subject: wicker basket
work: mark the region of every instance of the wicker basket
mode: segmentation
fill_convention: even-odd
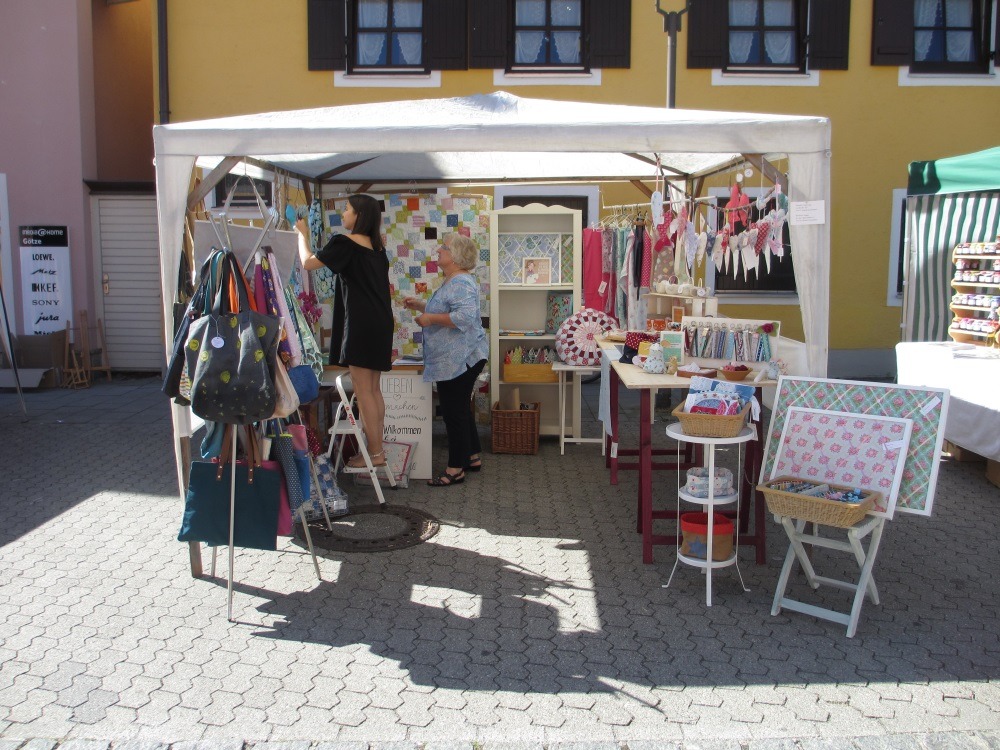
[[[881,497],[880,493],[871,491],[865,493],[860,503],[849,503],[785,491],[780,488],[788,482],[807,481],[789,477],[780,477],[756,487],[764,494],[768,509],[772,514],[791,517],[799,520],[831,526],[845,528],[853,526],[864,518],[874,506],[875,500]],[[848,488],[836,485],[829,485],[831,490],[848,490]]]
[[[736,437],[747,423],[751,408],[749,401],[739,414],[726,416],[697,413],[693,414],[683,411],[683,403],[678,405],[671,413],[679,420],[683,433],[690,436],[715,438]]]
[[[501,410],[497,401],[492,408],[492,452],[511,454],[537,454],[539,445],[540,403],[531,403],[531,409]]]

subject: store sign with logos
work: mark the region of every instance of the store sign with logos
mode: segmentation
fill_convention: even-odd
[[[65,329],[67,322],[72,320],[72,281],[67,226],[21,226],[19,230],[23,311],[23,326],[26,334],[43,334]]]

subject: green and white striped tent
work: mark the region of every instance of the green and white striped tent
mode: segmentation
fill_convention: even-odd
[[[975,242],[994,241],[1000,234],[1000,147],[979,152],[932,161],[912,162],[909,168],[905,246],[907,254],[903,336],[903,341],[945,341],[952,316],[949,307],[952,291],[950,284],[952,274],[951,251],[958,242]]]

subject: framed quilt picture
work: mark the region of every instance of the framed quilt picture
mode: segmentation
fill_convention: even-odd
[[[789,407],[769,479],[785,476],[816,482],[874,491],[880,494],[872,513],[889,519],[893,517],[914,421],[902,418],[860,415],[855,413],[796,407]]]
[[[545,334],[556,334],[562,324],[573,312],[573,296],[572,292],[566,291],[549,291],[547,294],[546,317]]]
[[[793,407],[880,417],[889,417],[912,420],[911,437],[898,490],[895,510],[920,515],[931,515],[949,400],[949,390],[940,388],[927,388],[870,382],[782,376],[777,385],[770,426],[767,433],[761,476],[771,477],[789,412]]]

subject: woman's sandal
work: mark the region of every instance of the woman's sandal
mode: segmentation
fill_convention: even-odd
[[[352,469],[367,469],[363,454],[359,452],[349,459],[346,463],[347,468]],[[387,465],[384,450],[377,453],[369,454],[373,467],[376,468]]]
[[[469,472],[478,472],[482,470],[482,463],[481,459],[474,459],[476,460],[465,467],[464,471]]]
[[[465,479],[465,471],[461,470],[456,474],[452,474],[445,470],[441,475],[427,482],[429,486],[436,487],[448,487],[453,485],[462,483]]]

